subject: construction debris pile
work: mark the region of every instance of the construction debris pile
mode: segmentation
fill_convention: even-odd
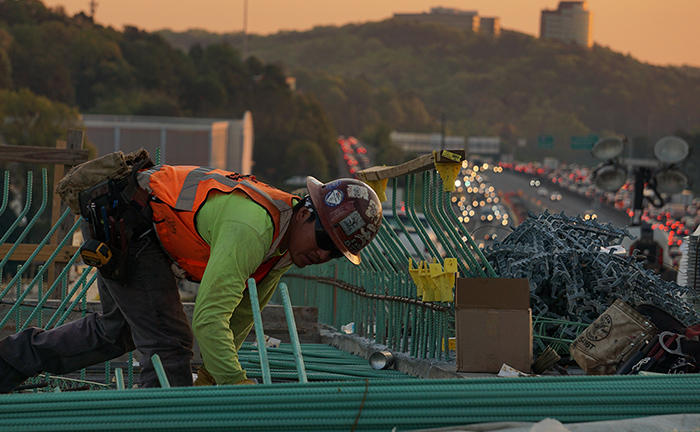
[[[692,298],[697,295],[687,287],[663,280],[632,257],[620,256],[610,250],[612,246],[620,245],[625,237],[632,238],[626,228],[617,228],[609,224],[603,225],[593,220],[584,220],[579,216],[570,217],[563,214],[551,214],[546,211],[538,216],[532,214],[501,242],[494,243],[483,252],[500,278],[528,278],[530,286],[532,315],[570,322],[589,324],[605,311],[617,298],[634,307],[640,304],[651,304],[665,310],[687,325],[697,324],[700,320],[700,315],[693,309]],[[550,336],[568,339],[575,338],[581,326],[553,326]]]

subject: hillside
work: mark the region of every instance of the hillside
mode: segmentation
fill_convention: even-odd
[[[390,20],[338,27],[319,27],[306,32],[282,32],[268,36],[249,35],[248,54],[282,66],[288,74],[297,77],[297,89],[315,95],[329,113],[339,133],[358,135],[382,121],[402,131],[439,132],[441,115],[446,115],[448,133],[464,135],[499,135],[515,151],[539,157],[544,153],[535,147],[538,135],[553,135],[555,139],[554,153],[564,159],[590,159],[586,152],[572,151],[569,142],[570,136],[592,134],[602,136],[617,134],[652,142],[662,136],[679,131],[692,131],[700,125],[700,70],[696,68],[677,68],[653,66],[599,45],[589,49],[548,40],[540,40],[518,32],[505,31],[498,39],[435,25],[420,25]],[[238,48],[243,46],[241,34],[215,35],[201,31],[186,33],[160,32],[170,42],[185,49],[197,42],[225,41]],[[521,138],[527,139],[528,145],[523,150],[514,144]]]
[[[254,57],[242,59],[237,51],[224,44],[211,44],[185,53],[173,47],[160,36],[134,27],[127,27],[122,31],[102,26],[83,14],[68,17],[61,8],[49,9],[40,0],[0,1],[0,144],[54,146],[57,139],[64,138],[67,127],[80,127],[80,113],[221,118],[241,118],[246,111],[252,112],[255,126],[255,174],[262,180],[284,187],[284,180],[295,175],[314,175],[325,181],[338,175],[336,133],[323,108],[310,96],[290,90],[286,76],[280,68]]]

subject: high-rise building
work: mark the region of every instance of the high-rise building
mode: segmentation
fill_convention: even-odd
[[[587,1],[561,1],[558,6],[557,10],[541,10],[540,38],[550,38],[560,40],[567,43],[574,43],[588,47],[592,47],[592,14],[588,9]]]
[[[496,17],[481,17],[480,22],[480,26],[479,33],[484,34],[489,34],[495,36],[499,36],[501,33],[500,22],[500,18]]]

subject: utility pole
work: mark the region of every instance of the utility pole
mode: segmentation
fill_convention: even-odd
[[[100,4],[95,0],[91,0],[90,3],[90,17],[94,20],[95,15],[97,7]]]
[[[248,0],[244,0],[243,24],[243,38],[244,36],[243,45],[243,59],[244,61],[247,57],[248,51],[248,40],[247,27],[248,5]]]
[[[446,119],[446,114],[442,112],[441,119],[441,150],[445,150],[445,139]]]

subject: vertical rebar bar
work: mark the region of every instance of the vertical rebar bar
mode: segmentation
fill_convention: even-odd
[[[264,384],[270,384],[271,380],[265,336],[263,328],[259,299],[255,279],[249,278],[247,284],[254,321],[254,327],[256,335],[257,345]]]
[[[296,366],[300,382],[304,383],[308,382],[300,345],[299,339],[296,327],[292,305],[287,286],[285,283],[280,283],[279,286],[283,302],[287,324],[289,330],[290,338]]]

